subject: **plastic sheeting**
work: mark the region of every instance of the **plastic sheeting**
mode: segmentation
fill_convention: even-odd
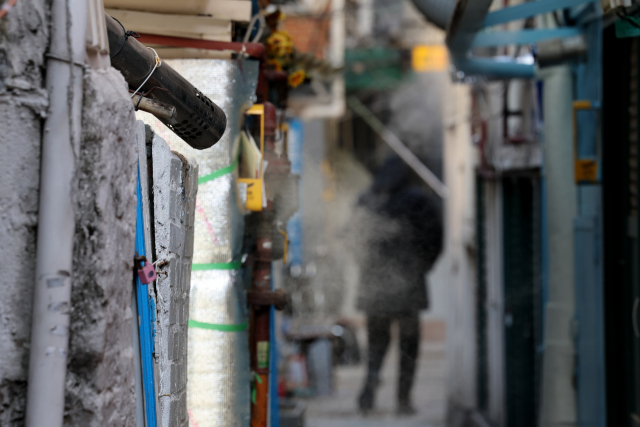
[[[236,173],[230,172],[199,185],[196,206],[194,249],[189,312],[187,406],[191,425],[200,426],[248,427],[250,423],[250,374],[247,329],[248,316],[239,268],[242,246],[244,222],[237,194]],[[198,162],[200,179],[233,164],[236,153],[235,142],[239,133],[243,113],[254,103],[258,74],[258,61],[250,61],[194,59],[166,61],[177,71],[224,110],[227,116],[227,128],[221,140],[210,149],[199,151],[190,147],[152,116],[141,114],[157,133],[168,142],[172,149],[189,156]]]
[[[247,330],[233,332],[190,327],[189,331],[187,405],[191,425],[206,426],[250,426],[250,374]],[[192,272],[192,284],[190,309],[192,319],[211,325],[243,325],[247,323],[246,303],[239,272],[234,270],[211,270]]]

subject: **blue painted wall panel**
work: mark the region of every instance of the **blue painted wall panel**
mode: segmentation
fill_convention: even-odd
[[[578,188],[578,215],[574,222],[576,311],[577,327],[576,345],[577,359],[576,371],[577,375],[578,423],[579,427],[606,427],[606,394],[604,348],[603,264],[602,245],[602,189],[600,184],[580,184]],[[585,61],[575,65],[575,100],[588,100],[601,106],[602,92],[602,20],[596,19],[585,25],[585,33],[588,43],[588,52]],[[601,129],[598,111],[592,111],[578,114],[578,153],[581,158],[598,158]]]
[[[580,427],[604,427],[606,422],[604,357],[603,326],[602,256],[601,251],[601,225],[598,217],[578,217],[574,224],[576,268],[576,315],[578,327],[576,339],[578,391],[578,418]]]

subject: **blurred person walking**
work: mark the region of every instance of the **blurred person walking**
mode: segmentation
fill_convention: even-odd
[[[413,385],[419,348],[420,334],[419,312],[429,307],[425,276],[437,259],[442,247],[442,225],[440,201],[417,187],[410,185],[409,169],[400,158],[390,157],[377,171],[371,188],[360,196],[351,229],[357,246],[358,262],[360,266],[360,281],[358,292],[357,307],[366,313],[368,334],[368,362],[366,378],[358,400],[359,409],[366,414],[373,409],[380,371],[390,340],[390,331],[393,320],[398,322],[400,333],[400,348],[399,379],[397,389],[397,415],[411,415],[415,413],[410,394]]]

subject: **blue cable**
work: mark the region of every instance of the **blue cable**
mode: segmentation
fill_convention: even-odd
[[[142,370],[146,423],[147,427],[157,427],[156,417],[155,391],[152,355],[153,351],[152,328],[150,314],[150,309],[148,285],[142,283],[136,274],[136,294],[139,320],[140,348]],[[142,194],[140,176],[140,169],[138,164],[137,191],[137,208],[135,246],[136,256],[146,256],[145,246],[144,229],[144,223],[142,211]]]
[[[271,305],[270,310],[270,367],[269,365],[270,373],[269,383],[270,403],[271,427],[280,427],[279,399],[278,390],[278,368],[277,357],[278,353],[276,336],[275,331],[275,307]],[[271,276],[271,288],[273,291],[273,273]]]

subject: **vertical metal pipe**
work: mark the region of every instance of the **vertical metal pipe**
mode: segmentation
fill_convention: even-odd
[[[256,399],[252,406],[251,417],[251,427],[266,427],[268,423],[269,383],[270,372],[269,365],[269,358],[271,310],[271,306],[253,306],[251,354],[252,358],[252,368],[256,375],[255,381]],[[273,203],[270,199],[267,207],[259,215],[260,224],[257,229],[257,237],[256,261],[254,267],[252,292],[267,292],[271,290],[272,273],[273,245],[273,231],[275,208]],[[282,166],[274,157],[277,120],[275,105],[265,101],[264,106],[265,121],[263,130],[265,142],[264,157],[272,166],[271,175],[279,171]]]
[[[270,325],[270,315],[271,309],[269,306],[255,307],[253,311],[251,354],[252,352],[252,368],[256,375],[254,386],[256,390],[255,397],[255,401],[252,405],[251,418],[251,427],[267,427],[268,421],[269,367]],[[266,292],[270,291],[271,274],[271,260],[257,260],[254,269],[254,273],[252,290],[259,292]],[[271,239],[263,239],[258,243],[270,248],[273,245]]]
[[[544,81],[544,149],[545,181],[553,185],[546,185],[546,227],[548,250],[548,298],[544,311],[545,322],[543,364],[541,391],[541,405],[538,425],[542,427],[566,425],[574,425],[576,421],[576,391],[573,385],[575,351],[572,331],[575,311],[574,248],[573,222],[576,215],[577,200],[573,172],[573,154],[571,121],[566,118],[571,117],[573,77],[569,66],[560,66],[547,68],[540,76]]]
[[[68,344],[73,244],[75,217],[73,196],[74,190],[75,160],[78,155],[81,135],[81,118],[87,8],[87,0],[52,0],[51,42],[48,56],[46,86],[50,101],[48,114],[43,134],[36,269],[36,281],[34,293],[26,419],[26,427],[62,427],[63,421],[66,369]]]

